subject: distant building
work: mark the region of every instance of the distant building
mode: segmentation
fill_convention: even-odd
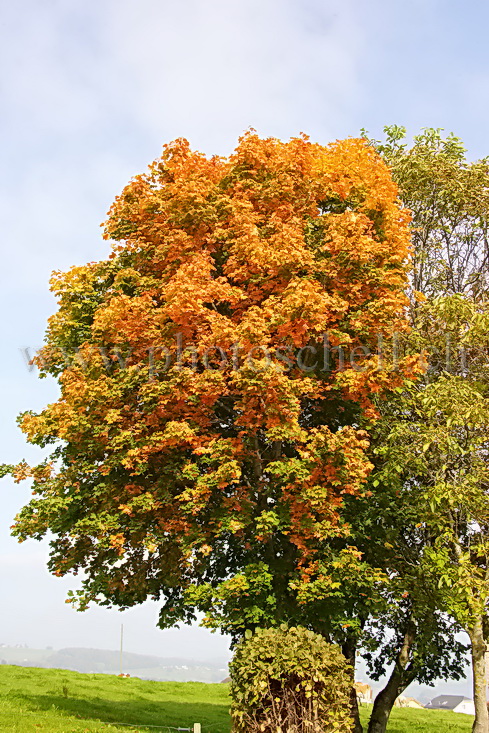
[[[373,703],[372,689],[370,685],[359,682],[355,682],[354,685],[356,692],[357,699],[359,703]]]
[[[473,700],[460,695],[441,695],[436,697],[426,705],[426,709],[449,710],[454,712],[467,714],[471,715],[475,715],[475,708]]]
[[[422,704],[414,698],[410,697],[406,697],[401,695],[395,700],[394,706],[399,707],[415,708],[420,709],[425,708]]]

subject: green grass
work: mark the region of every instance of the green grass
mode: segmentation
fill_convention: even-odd
[[[127,733],[131,731],[145,733],[166,733],[164,726],[191,727],[194,722],[201,722],[203,733],[230,733],[228,685],[186,682],[155,682],[98,674],[85,674],[61,670],[29,668],[0,665],[0,730],[13,733]],[[470,733],[472,717],[454,713],[407,709],[394,709],[388,729],[389,733]],[[368,720],[369,706],[364,706],[361,711],[364,724]],[[163,726],[160,730],[148,726]]]
[[[400,708],[394,708],[389,719],[388,733],[469,733],[472,729],[473,717],[468,715],[446,711],[438,711],[418,709]],[[361,708],[362,722],[366,729],[371,707],[366,705]]]
[[[126,733],[130,731],[166,732],[149,726],[191,727],[194,722],[201,722],[203,733],[229,733],[229,702],[227,685],[184,682],[155,682],[98,674],[86,674],[61,670],[30,668],[0,665],[0,730],[15,733],[82,733]],[[136,724],[136,727],[124,727],[124,724]]]

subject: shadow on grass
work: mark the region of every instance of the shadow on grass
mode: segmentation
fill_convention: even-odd
[[[165,700],[158,702],[142,699],[137,700],[117,701],[102,698],[76,697],[48,694],[37,694],[22,695],[16,694],[17,698],[22,700],[26,707],[33,711],[51,711],[55,709],[62,715],[68,715],[81,719],[98,723],[108,723],[121,726],[131,724],[141,730],[148,726],[175,727],[192,728],[194,723],[201,723],[203,733],[230,733],[229,703],[179,702]],[[148,727],[146,730],[158,732],[155,728]]]

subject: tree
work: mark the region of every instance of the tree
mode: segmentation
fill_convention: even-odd
[[[388,444],[393,435],[400,435],[396,461],[391,463],[386,477],[392,489],[395,485],[402,507],[410,506],[407,515],[400,511],[399,518],[408,542],[395,543],[397,557],[402,546],[416,573],[405,573],[394,556],[390,572],[402,572],[410,599],[414,588],[412,581],[418,576],[416,587],[431,587],[428,607],[435,602],[440,610],[447,611],[468,631],[466,612],[476,601],[467,597],[455,607],[446,602],[461,585],[453,577],[457,563],[452,568],[450,592],[444,597],[435,568],[441,560],[432,547],[436,533],[446,522],[443,502],[425,516],[426,505],[419,497],[433,496],[432,473],[436,473],[437,463],[429,452],[423,470],[416,473],[419,461],[408,437],[409,425],[421,435],[435,429],[435,419],[443,421],[448,385],[452,404],[461,407],[460,396],[466,390],[467,405],[479,401],[487,386],[486,358],[488,258],[487,241],[488,217],[489,165],[488,159],[468,163],[461,140],[451,135],[444,140],[438,130],[426,130],[415,138],[410,148],[404,143],[405,129],[397,127],[386,128],[386,143],[373,143],[388,163],[399,186],[402,202],[412,211],[413,265],[411,296],[412,348],[429,354],[427,378],[416,387],[383,406],[384,419],[377,427],[380,443]],[[485,695],[481,693],[483,675],[480,656],[481,643],[471,639],[478,682],[474,679],[474,695],[479,704],[474,730],[487,730]],[[425,660],[406,646],[403,628],[408,629],[410,616],[399,617],[399,644],[397,654],[403,653],[407,666],[416,656],[422,675],[436,663],[436,657]],[[481,477],[480,464],[484,455],[474,434],[467,454],[474,460],[466,462],[465,469],[476,486]],[[479,577],[477,597],[479,620],[485,591],[480,585],[480,560],[475,562],[476,553],[465,555],[466,567],[473,571],[472,583]],[[461,503],[457,511],[466,516],[474,516],[474,506],[460,489],[457,500]],[[443,434],[457,454],[459,426],[452,431],[446,424]],[[381,493],[386,489],[381,474],[387,467],[377,459],[378,473],[372,474],[371,481],[377,482]],[[391,702],[387,688],[379,695],[378,706],[386,722],[385,710]],[[370,730],[385,730],[377,716],[374,706]],[[467,538],[451,536],[451,553]],[[429,394],[433,413],[420,407]],[[484,501],[485,486],[479,483],[479,501]],[[477,547],[485,546],[482,525]],[[422,610],[426,607],[425,600],[417,598],[416,606]],[[443,531],[436,541],[437,546],[448,539]],[[430,532],[424,532],[427,516],[431,516]],[[413,512],[418,511],[417,531],[413,522]],[[399,671],[395,663],[391,677],[392,682]],[[483,417],[479,412],[479,432]]]
[[[392,421],[383,448],[383,470],[393,481],[402,482],[404,491],[411,497],[411,505],[418,517],[419,561],[420,576],[433,587],[438,608],[452,616],[470,637],[476,712],[473,733],[486,733],[489,726],[486,700],[485,629],[489,599],[489,506],[488,502],[489,486],[487,479],[489,447],[488,437],[489,419],[488,385],[486,378],[488,309],[482,304],[477,305],[456,294],[438,299],[427,308],[434,338],[438,335],[439,342],[450,332],[452,342],[464,347],[463,360],[451,364],[453,373],[445,371],[431,379],[423,388],[415,388],[409,398],[405,399],[397,420]],[[398,477],[397,467],[402,464],[402,476]]]
[[[52,287],[59,300],[59,311],[50,319],[45,347],[35,359],[43,375],[54,375],[60,383],[61,397],[40,413],[21,415],[20,424],[30,443],[53,446],[51,457],[33,468],[22,463],[13,470],[17,480],[32,477],[34,498],[17,516],[14,532],[21,540],[52,535],[49,569],[57,575],[85,571],[82,587],[71,598],[83,610],[91,601],[126,608],[150,598],[162,600],[160,627],[193,621],[198,610],[206,611],[209,625],[218,625],[239,640],[245,629],[291,621],[329,636],[344,625],[341,583],[348,577],[370,589],[379,578],[348,542],[349,526],[340,518],[345,496],[360,496],[372,466],[367,456],[368,440],[361,424],[377,415],[371,396],[395,388],[416,369],[414,358],[406,358],[396,370],[381,369],[374,353],[379,339],[405,329],[409,224],[386,165],[365,141],[351,139],[323,147],[300,137],[285,143],[249,132],[229,158],[209,158],[191,151],[184,139],[170,144],[144,175],[134,178],[112,205],[104,235],[115,242],[110,259],[53,275]]]
[[[460,679],[464,672],[466,647],[453,637],[461,627],[445,613],[436,578],[426,572],[422,562],[422,551],[425,539],[420,529],[420,510],[415,493],[406,485],[403,467],[409,464],[411,454],[405,445],[400,445],[396,456],[387,461],[385,447],[393,427],[398,424],[407,400],[406,390],[399,394],[391,395],[383,408],[382,418],[371,430],[371,447],[375,466],[368,484],[371,493],[368,498],[348,498],[345,519],[350,521],[352,532],[350,540],[361,554],[363,563],[383,571],[383,581],[377,584],[378,601],[375,605],[363,596],[357,597],[356,614],[363,619],[363,624],[354,641],[368,668],[370,677],[377,680],[387,674],[385,686],[376,696],[369,720],[368,733],[384,733],[396,698],[415,680],[422,684],[432,684],[438,678]],[[415,390],[416,384],[411,382],[410,392]]]
[[[489,157],[469,163],[462,141],[453,134],[443,137],[440,129],[427,128],[414,138],[410,148],[407,144],[405,127],[389,126],[384,129],[386,141],[371,141],[392,170],[393,177],[399,186],[401,201],[412,213],[411,229],[413,250],[412,293],[420,293],[429,299],[451,294],[460,293],[475,299],[486,294],[489,283],[489,223],[487,214],[489,209]]]

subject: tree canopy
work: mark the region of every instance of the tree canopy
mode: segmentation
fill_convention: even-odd
[[[357,585],[376,579],[347,541],[336,551],[326,551],[331,538],[347,537],[350,530],[338,512],[346,495],[361,495],[371,467],[365,423],[377,414],[371,397],[397,387],[417,367],[410,357],[394,369],[380,368],[375,351],[378,340],[405,329],[409,218],[397,201],[397,189],[381,157],[362,139],[348,139],[324,147],[301,137],[287,143],[245,134],[230,158],[204,157],[181,139],[169,144],[145,174],[135,177],[111,206],[104,235],[113,241],[112,257],[52,277],[60,307],[49,323],[45,347],[36,358],[42,373],[58,377],[61,397],[39,414],[25,413],[19,423],[31,443],[53,446],[52,456],[37,467],[17,466],[16,479],[32,476],[34,499],[19,513],[14,532],[21,539],[53,533],[49,568],[57,575],[84,570],[83,588],[72,597],[82,608],[91,601],[125,607],[153,598],[163,600],[160,622],[163,626],[194,619],[196,610],[205,610],[208,625],[217,625],[239,637],[245,628],[295,619],[326,631],[330,622],[317,605],[341,587],[337,577],[361,573]]]

